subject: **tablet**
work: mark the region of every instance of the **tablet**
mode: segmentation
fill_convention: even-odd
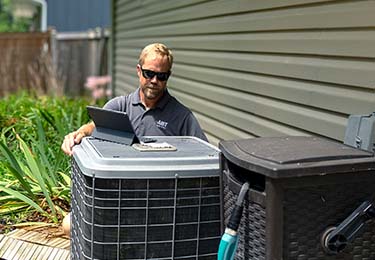
[[[135,133],[128,116],[125,112],[105,109],[97,107],[91,106],[86,106],[87,110],[96,127],[95,128],[92,134],[92,137],[108,141],[130,145],[134,143],[139,143],[139,140]]]

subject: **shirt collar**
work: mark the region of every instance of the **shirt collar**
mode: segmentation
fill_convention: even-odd
[[[166,105],[168,102],[171,96],[168,91],[166,88],[164,94],[158,102],[156,106],[156,108],[158,108],[163,109]],[[138,88],[134,93],[133,97],[132,98],[132,103],[133,105],[137,105],[141,104],[143,105],[140,98],[140,88]]]

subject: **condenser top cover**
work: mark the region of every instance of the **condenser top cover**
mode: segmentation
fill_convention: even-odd
[[[198,138],[185,136],[180,137],[167,136],[163,137],[144,137],[155,140],[154,144],[162,143],[167,144],[174,148],[170,150],[140,150],[128,145],[101,140],[90,137],[85,137],[79,145],[74,146],[73,151],[73,156],[83,174],[91,177],[110,178],[180,178],[219,176],[220,172],[219,167],[219,150],[214,146]]]

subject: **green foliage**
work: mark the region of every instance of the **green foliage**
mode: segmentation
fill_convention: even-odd
[[[33,18],[17,18],[13,17],[11,10],[11,1],[9,0],[0,0],[0,32],[25,32],[29,31],[30,26],[33,24]]]
[[[64,206],[69,206],[70,200],[70,169],[69,158],[61,151],[60,147],[65,134],[74,130],[89,120],[85,108],[88,103],[88,100],[45,97],[37,97],[25,93],[17,95],[13,95],[0,100],[0,127],[1,131],[0,142],[0,216],[25,211],[32,213],[37,212],[55,223],[66,214]]]

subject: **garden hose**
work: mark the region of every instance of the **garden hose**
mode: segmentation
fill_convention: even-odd
[[[236,253],[239,237],[237,230],[240,224],[241,219],[243,210],[243,202],[248,191],[249,187],[249,183],[245,182],[242,186],[233,210],[224,233],[221,239],[219,246],[218,255],[217,260],[230,260],[234,259],[235,251]]]

